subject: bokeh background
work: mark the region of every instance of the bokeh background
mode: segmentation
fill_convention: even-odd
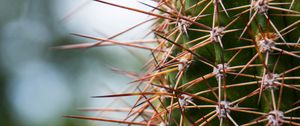
[[[0,126],[84,126],[105,125],[110,126],[111,124],[64,118],[63,115],[82,115],[107,117],[113,115],[116,119],[123,115],[97,112],[87,112],[79,111],[80,108],[93,108],[111,106],[120,107],[129,105],[131,100],[126,98],[127,102],[121,99],[116,100],[106,99],[96,99],[90,98],[91,96],[125,92],[133,86],[129,84],[131,79],[111,71],[110,67],[117,67],[128,71],[141,72],[145,61],[142,59],[150,56],[149,52],[132,48],[116,47],[100,47],[88,49],[68,50],[48,50],[51,47],[68,44],[86,42],[96,42],[91,40],[85,39],[71,35],[71,33],[76,33],[88,35],[96,37],[107,37],[149,18],[149,16],[121,9],[95,2],[91,0],[0,0],[0,110]],[[152,23],[150,22],[115,39],[116,40],[132,40],[143,39],[150,29]],[[108,1],[132,7],[147,10],[151,10],[135,0],[110,0]],[[118,105],[113,103],[118,101]],[[151,34],[148,38],[152,38]]]

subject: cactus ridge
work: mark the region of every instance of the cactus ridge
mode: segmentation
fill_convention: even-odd
[[[72,118],[120,123],[130,125],[165,126],[169,125],[190,126],[218,125],[223,126],[236,126],[265,125],[272,126],[291,125],[300,126],[300,120],[300,44],[299,30],[300,18],[300,1],[294,0],[153,0],[156,6],[141,2],[140,3],[153,9],[149,12],[112,3],[101,0],[95,0],[96,3],[100,3],[149,15],[154,17],[138,24],[108,38],[99,38],[77,34],[79,36],[99,41],[90,45],[86,43],[56,47],[60,49],[89,48],[98,46],[117,45],[133,47],[149,50],[153,57],[145,64],[146,72],[140,74],[134,73],[135,80],[131,83],[137,83],[136,92],[124,93],[101,96],[95,96],[95,98],[137,96],[136,102],[130,108],[102,108],[101,111],[125,112],[129,113],[125,119],[107,119],[99,117],[71,116],[66,117]],[[112,39],[134,28],[154,20],[156,20],[151,30],[155,35],[156,40],[141,40],[133,42],[119,42]],[[155,48],[143,45],[145,43],[155,43]],[[114,69],[118,72],[130,76],[130,73]],[[96,109],[87,109],[92,111]]]

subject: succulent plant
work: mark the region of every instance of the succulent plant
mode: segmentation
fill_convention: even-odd
[[[203,125],[237,126],[262,125],[276,126],[287,125],[300,125],[300,52],[299,47],[300,25],[300,0],[153,0],[156,5],[139,2],[147,7],[151,7],[153,11],[148,12],[100,0],[95,0],[95,2],[146,14],[153,17],[121,33],[105,39],[82,35],[82,37],[98,40],[98,43],[69,45],[57,47],[62,49],[75,48],[85,48],[115,44],[146,49],[152,53],[153,57],[145,66],[147,72],[138,74],[141,75],[131,83],[136,83],[137,92],[132,92],[99,96],[95,98],[134,96],[138,97],[135,104],[129,109],[115,108],[115,111],[129,112],[127,118],[118,120],[96,117],[74,116],[66,116],[72,118],[112,122],[133,125],[165,126],[170,125],[188,126]],[[117,36],[140,25],[155,20],[152,30],[156,38],[154,48],[139,44],[147,41],[122,43],[112,40]]]

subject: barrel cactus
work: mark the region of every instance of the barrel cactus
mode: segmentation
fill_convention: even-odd
[[[121,43],[113,40],[117,35],[104,39],[81,35],[80,36],[100,41],[98,43],[69,45],[56,47],[60,49],[87,48],[112,44],[130,46],[149,50],[153,57],[146,65],[147,71],[133,81],[137,88],[136,92],[132,92],[93,97],[98,98],[107,98],[137,96],[135,104],[129,109],[116,108],[112,110],[129,113],[127,118],[118,120],[106,118],[79,116],[65,116],[71,118],[102,121],[132,125],[167,126],[171,125],[188,126],[201,125],[239,126],[260,125],[278,126],[285,125],[300,125],[300,52],[299,47],[300,37],[300,17],[300,0],[153,0],[156,5],[140,2],[147,7],[151,7],[153,11],[148,12],[101,0],[94,0],[98,4],[104,4],[150,15],[151,18],[127,30],[154,20],[152,30],[155,35],[155,48],[142,45],[138,43]]]

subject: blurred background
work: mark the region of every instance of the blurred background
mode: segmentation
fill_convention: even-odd
[[[95,41],[74,36],[70,33],[75,33],[98,37],[106,37],[115,34],[149,18],[149,16],[106,5],[89,0],[0,0],[0,87],[0,126],[77,126],[112,125],[107,123],[92,122],[81,120],[64,118],[65,115],[82,115],[106,117],[113,115],[109,113],[91,112],[79,111],[80,108],[94,108],[111,106],[111,103],[116,107],[129,105],[130,100],[126,102],[120,99],[116,101],[123,104],[114,105],[112,99],[99,99],[91,98],[91,96],[101,95],[125,92],[132,85],[128,84],[131,79],[111,71],[110,67],[117,67],[128,71],[141,72],[145,62],[139,57],[151,57],[148,51],[138,49],[119,47],[100,47],[88,49],[66,50],[49,50],[49,48],[54,46],[86,42],[95,42]],[[142,39],[149,31],[152,23],[150,22],[127,33],[114,40],[133,40]],[[151,10],[135,0],[108,0],[111,2],[146,10]],[[117,118],[123,115],[113,114]],[[152,38],[151,34],[148,38]]]

